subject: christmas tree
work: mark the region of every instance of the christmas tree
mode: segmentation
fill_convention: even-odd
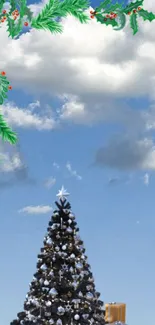
[[[59,202],[55,202],[57,208],[54,212],[47,229],[47,233],[44,238],[44,246],[38,256],[37,270],[30,285],[30,289],[27,295],[24,304],[24,311],[19,313],[16,320],[13,320],[10,325],[70,325],[74,324],[77,325],[105,325],[104,314],[104,303],[99,300],[100,293],[96,292],[93,275],[88,264],[83,243],[79,235],[79,229],[75,220],[75,217],[71,210],[71,206],[66,197],[70,194],[62,187],[58,194]]]

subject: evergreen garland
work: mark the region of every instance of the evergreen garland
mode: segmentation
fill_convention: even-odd
[[[145,20],[151,21],[155,19],[155,14],[153,14],[153,13],[143,9],[142,7],[144,0],[137,0],[136,2],[132,2],[125,7],[124,9],[123,4],[124,3],[119,3],[111,4],[111,0],[104,0],[95,10],[90,12],[91,14],[91,18],[92,18],[96,17],[97,21],[101,23],[101,24],[110,25],[113,27],[118,26],[113,30],[119,30],[123,29],[126,23],[126,16],[130,16],[130,26],[132,30],[134,36],[138,31],[138,17],[142,17]]]
[[[113,4],[111,0],[104,0],[94,11],[90,11],[91,16],[89,17],[84,11],[89,8],[89,0],[49,0],[49,1],[38,15],[37,17],[33,17],[33,14],[27,6],[27,0],[9,0],[10,7],[8,11],[4,9],[3,10],[4,4],[9,1],[4,0],[0,0],[0,27],[6,20],[7,26],[7,30],[10,37],[14,39],[18,37],[22,31],[23,25],[27,27],[28,26],[40,30],[48,30],[52,33],[62,33],[63,27],[59,21],[62,18],[71,15],[78,19],[82,23],[87,23],[92,18],[96,18],[96,20],[102,24],[111,25],[114,30],[120,30],[124,28],[126,23],[126,17],[129,16],[130,24],[134,36],[138,31],[138,17],[142,17],[145,22],[147,20],[151,22],[155,19],[155,14],[143,9],[142,7],[144,0],[139,0],[130,3],[125,7],[123,7],[123,3],[117,3]],[[2,138],[12,143],[17,142],[17,135],[6,125],[1,115],[0,120],[0,127],[1,129],[0,134]],[[7,86],[9,83],[4,75],[0,75],[0,105],[2,105],[5,98],[7,98],[6,94],[8,90]]]

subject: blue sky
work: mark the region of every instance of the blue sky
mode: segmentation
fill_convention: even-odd
[[[1,268],[0,277],[0,304],[1,308],[0,324],[8,325],[22,309],[24,300],[36,266],[36,261],[51,214],[50,207],[54,207],[57,192],[63,184],[70,194],[69,200],[76,215],[80,231],[95,278],[97,290],[101,292],[101,297],[105,303],[112,301],[127,303],[127,324],[154,325],[155,282],[154,278],[155,264],[154,251],[155,241],[154,194],[155,180],[154,173],[155,167],[154,130],[155,124],[154,101],[155,51],[154,47],[155,37],[149,24],[141,24],[141,30],[138,36],[133,37],[127,25],[125,31],[115,32],[108,27],[96,26],[96,22],[91,22],[87,29],[75,24],[74,20],[66,20],[64,36],[50,36],[44,32],[35,32],[16,41],[7,40],[5,27],[0,32],[0,38],[8,51],[1,50],[0,59],[2,70],[6,71],[13,87],[7,103],[2,108],[8,122],[18,132],[19,144],[16,149],[0,143],[0,153],[4,159],[1,166],[0,197],[1,214],[0,243]],[[155,8],[150,1],[145,1],[150,10]],[[39,61],[30,61],[33,55],[38,55]],[[81,48],[84,43],[88,52]],[[98,2],[93,2],[92,7],[96,6]],[[76,33],[73,38],[73,34],[74,25]],[[53,186],[48,186],[53,179]]]

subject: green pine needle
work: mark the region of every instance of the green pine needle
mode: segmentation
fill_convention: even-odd
[[[1,136],[3,141],[7,141],[11,144],[16,144],[17,142],[17,137],[16,132],[15,134],[7,124],[4,119],[2,114],[0,114],[0,136]]]

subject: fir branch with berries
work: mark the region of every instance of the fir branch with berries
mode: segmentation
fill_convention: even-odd
[[[112,26],[114,30],[120,30],[124,28],[126,23],[126,17],[130,15],[130,26],[132,30],[134,36],[138,31],[138,17],[142,17],[145,22],[147,20],[151,22],[155,19],[155,14],[153,14],[153,13],[143,9],[142,7],[144,0],[138,0],[134,2],[129,3],[126,7],[123,7],[123,4],[118,3],[118,2],[114,4],[111,4],[111,0],[104,0],[94,11],[90,11],[91,16],[89,17],[92,18],[92,19],[96,17],[96,20],[102,24],[108,25]]]
[[[2,114],[0,114],[0,135],[3,141],[6,141],[12,144],[15,144],[17,141],[17,137],[16,133],[12,131],[12,130],[7,124]],[[9,85],[9,82],[4,71],[3,70],[0,74],[0,104],[1,106],[6,98],[7,100],[7,92],[13,88],[11,87],[13,86]]]

